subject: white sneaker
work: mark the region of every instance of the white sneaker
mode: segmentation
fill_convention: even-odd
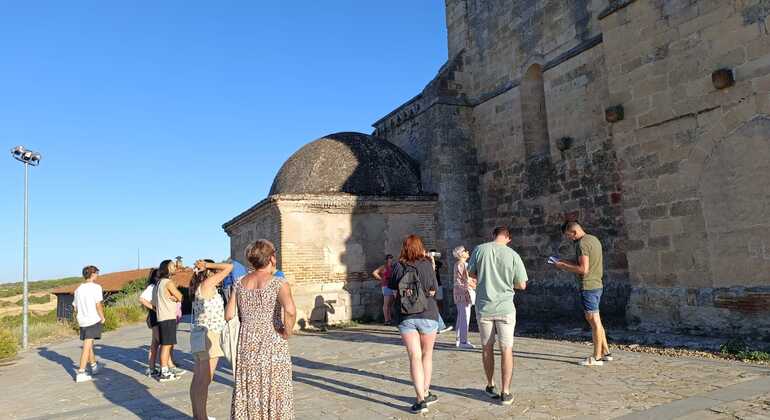
[[[460,343],[459,346],[459,348],[464,349],[474,349],[476,348],[473,344],[469,343]]]
[[[159,382],[165,382],[174,381],[180,379],[180,377],[175,375],[172,373],[168,371],[161,373],[158,379]]]
[[[601,366],[605,363],[601,360],[597,360],[592,356],[588,358],[579,362],[578,364],[582,366]]]
[[[92,376],[97,374],[101,369],[97,361],[97,363],[90,364],[90,373]]]
[[[613,358],[612,353],[607,353],[607,354],[603,356],[601,360],[607,362],[613,361],[614,360],[614,356]]]
[[[75,379],[77,384],[78,383],[90,381],[93,379],[92,376],[85,372],[78,372]]]

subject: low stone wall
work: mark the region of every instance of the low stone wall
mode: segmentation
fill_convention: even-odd
[[[527,319],[534,321],[542,319],[555,320],[580,320],[583,316],[581,297],[577,282],[573,279],[554,278],[546,280],[530,281],[525,291],[517,292],[515,298],[517,313]],[[611,318],[615,320],[624,320],[631,290],[627,282],[605,281],[600,310],[603,318]]]
[[[304,283],[293,285],[293,294],[297,311],[298,326],[317,325],[325,324],[334,325],[361,318],[381,320],[383,298],[378,281],[349,281],[318,284]]]
[[[744,336],[766,341],[770,340],[770,287],[689,288],[645,288],[634,287],[631,292],[627,315],[631,328],[647,331],[670,331],[674,328],[675,332],[697,335],[718,336]]]

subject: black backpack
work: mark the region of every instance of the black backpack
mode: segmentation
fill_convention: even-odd
[[[400,311],[402,315],[410,315],[423,313],[428,307],[426,294],[419,279],[417,268],[408,264],[401,264],[404,270],[404,274],[399,281],[398,286],[398,292]]]

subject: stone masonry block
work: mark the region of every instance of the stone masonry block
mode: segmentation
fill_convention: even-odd
[[[700,213],[700,200],[688,200],[674,203],[671,206],[671,216],[686,216]]]
[[[673,235],[683,233],[683,228],[681,220],[678,218],[669,218],[671,219],[658,220],[652,221],[650,227],[650,237],[657,237]]]
[[[663,218],[667,215],[668,211],[668,207],[664,205],[657,205],[659,206],[645,207],[639,209],[639,215],[642,220],[655,219]]]
[[[660,237],[651,237],[648,241],[648,248],[669,248],[671,245],[671,240],[669,236],[662,236]]]

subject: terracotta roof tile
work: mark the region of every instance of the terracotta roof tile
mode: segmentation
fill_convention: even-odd
[[[122,289],[125,285],[134,280],[146,278],[151,270],[149,267],[144,269],[134,270],[104,274],[99,276],[96,282],[102,286],[104,292],[116,292]],[[184,269],[174,274],[173,278],[180,287],[188,287],[192,276],[192,269]],[[51,293],[58,294],[73,294],[80,283],[60,287],[53,290]]]

